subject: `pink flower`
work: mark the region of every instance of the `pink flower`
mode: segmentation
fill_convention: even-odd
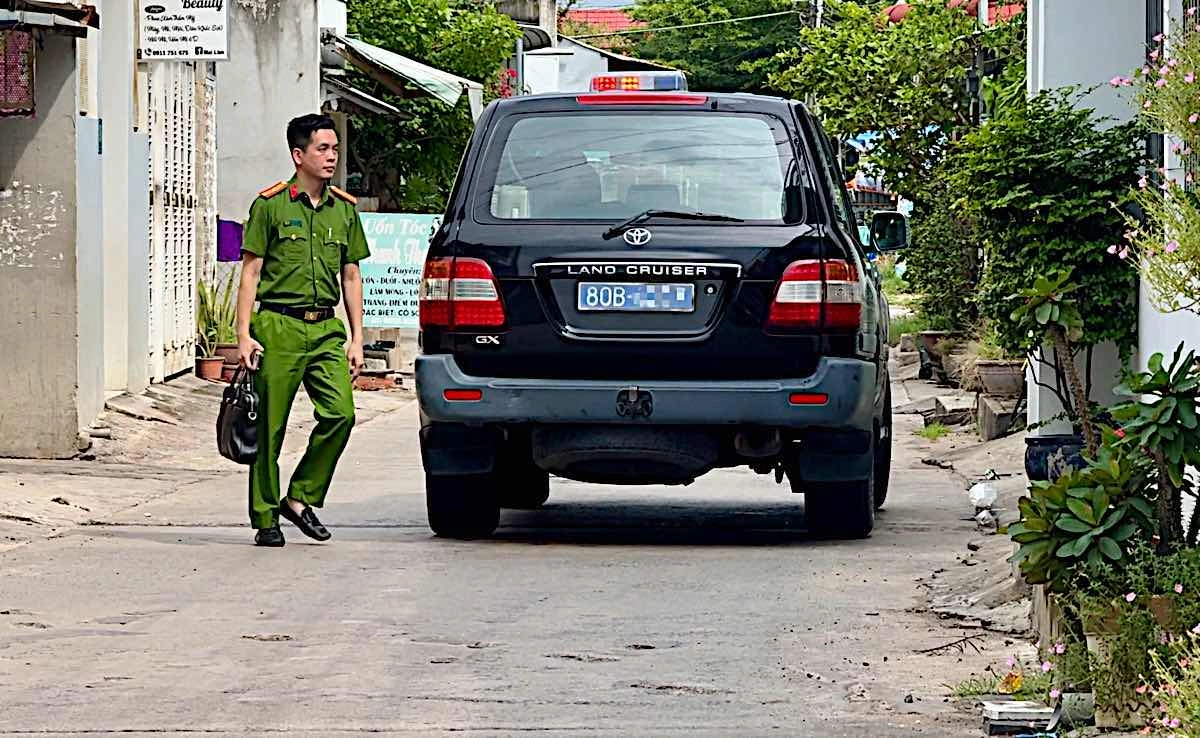
[[[1185,181],[1187,184],[1191,184],[1194,182],[1195,178],[1193,173],[1189,172],[1185,177]]]
[[[1200,635],[1200,624],[1198,624],[1192,631],[1192,633],[1199,635]]]
[[[1190,660],[1186,658],[1182,658],[1179,660],[1179,664],[1182,669],[1188,669],[1190,666]]]
[[[1125,438],[1126,434],[1126,432],[1122,429],[1118,429],[1113,433],[1119,438]]]
[[[1194,113],[1188,117],[1189,123],[1195,124],[1200,120],[1200,114]]]
[[[1186,83],[1190,84],[1195,82],[1196,76],[1194,72],[1188,72],[1184,78]]]
[[[1167,250],[1172,253],[1178,249],[1178,241],[1173,241],[1167,244]],[[1174,591],[1178,594],[1182,594],[1184,590],[1182,583],[1177,583],[1174,588]],[[1174,245],[1174,248],[1171,246]]]
[[[1150,59],[1155,60],[1159,59],[1161,53],[1158,49],[1151,51],[1149,55]]]
[[[1173,68],[1177,67],[1178,63],[1178,59],[1173,58],[1168,61],[1168,66],[1172,68]]]
[[[1168,83],[1167,79],[1161,78],[1156,81],[1155,86],[1157,88],[1161,88],[1165,87]]]
[[[1115,255],[1119,251],[1120,247],[1116,244],[1108,246],[1107,253]]]
[[[1135,689],[1135,692],[1140,695],[1145,695],[1148,691],[1148,686],[1143,684],[1139,686]]]
[[[1051,700],[1056,700],[1062,695],[1059,689],[1055,688],[1049,692],[1049,696]]]
[[[1134,602],[1137,598],[1137,594],[1133,592],[1129,592],[1129,593],[1125,595],[1125,600],[1130,603]],[[1121,257],[1124,258],[1124,256]]]
[[[1191,8],[1187,10],[1187,15],[1190,17],[1195,16],[1197,12],[1198,8],[1194,7]]]
[[[1151,109],[1152,105],[1152,104],[1150,100],[1146,100],[1143,106],[1145,110],[1147,110]]]
[[[1168,64],[1161,67],[1159,71],[1160,76],[1165,77],[1169,75],[1171,68],[1169,64]]]
[[[1017,664],[1015,657],[1009,656],[1006,663],[1009,668],[1014,668]],[[1200,624],[1197,627],[1197,632],[1200,632]]]
[[[1145,189],[1148,187],[1149,181],[1147,177],[1144,176],[1139,179],[1139,186],[1141,189]]]
[[[1191,148],[1189,147],[1188,147],[1183,150],[1182,154],[1185,156],[1191,156],[1193,152]]]
[[[1044,661],[1041,666],[1042,672],[1046,673],[1050,672],[1053,668],[1053,664],[1048,661]]]
[[[1175,253],[1179,248],[1179,244],[1177,240],[1172,240],[1166,244],[1165,249],[1167,253]],[[1181,595],[1183,591],[1183,588],[1181,584],[1177,584],[1175,587],[1175,591]]]
[[[1054,645],[1053,652],[1057,655],[1062,655],[1066,653],[1067,648],[1065,644],[1060,643]]]
[[[1173,728],[1178,728],[1181,726],[1181,722],[1179,718],[1174,718],[1169,722],[1169,727]]]

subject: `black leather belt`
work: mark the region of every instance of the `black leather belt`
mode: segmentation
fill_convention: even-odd
[[[270,311],[307,322],[313,323],[331,319],[336,314],[333,307],[294,307],[278,305],[267,303],[260,303],[260,310]]]

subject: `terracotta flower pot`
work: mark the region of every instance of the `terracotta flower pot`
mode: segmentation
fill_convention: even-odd
[[[236,363],[227,363],[229,362],[223,364],[220,379],[226,383],[230,383],[238,366]]]
[[[221,376],[224,360],[221,356],[196,358],[196,372],[197,376],[203,379],[216,381],[220,380]]]
[[[226,365],[232,364],[236,365],[238,362],[238,344],[234,343],[218,343],[214,348],[214,355],[221,357]]]
[[[992,397],[1003,398],[1016,398],[1020,396],[1023,386],[1024,374],[1024,360],[984,360],[976,361],[976,372],[985,394]]]

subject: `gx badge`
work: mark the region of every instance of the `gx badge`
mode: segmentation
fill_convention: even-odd
[[[495,346],[497,347],[501,345],[501,341],[500,336],[494,335],[480,335],[475,337],[475,341],[476,345],[485,346]]]

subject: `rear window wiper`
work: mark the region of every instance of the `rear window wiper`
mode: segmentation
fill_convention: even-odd
[[[662,217],[689,220],[721,222],[744,222],[743,219],[732,216],[691,211],[680,211],[656,209],[648,209],[617,224],[605,231],[602,237],[607,240],[622,234],[625,230],[634,225],[656,217]]]

